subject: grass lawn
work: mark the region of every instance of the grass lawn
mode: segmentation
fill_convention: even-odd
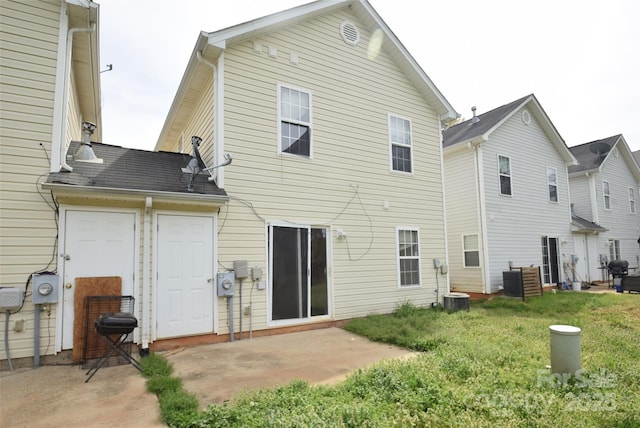
[[[516,299],[496,297],[490,300],[472,303],[470,312],[447,313],[440,310],[401,305],[392,315],[377,315],[351,321],[345,329],[375,340],[395,344],[419,351],[419,357],[407,360],[385,362],[353,374],[343,383],[332,386],[310,386],[301,380],[280,388],[243,394],[225,405],[210,406],[200,414],[180,393],[176,404],[161,410],[166,423],[173,426],[214,427],[466,427],[640,427],[640,295],[598,294],[566,292],[531,299],[524,303]],[[550,340],[549,325],[566,324],[581,327],[582,372],[568,380],[552,376],[545,367],[550,364]],[[159,392],[161,408],[164,400]]]

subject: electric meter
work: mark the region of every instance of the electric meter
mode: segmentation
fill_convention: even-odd
[[[33,277],[33,288],[32,299],[34,304],[57,303],[58,297],[57,288],[58,290],[58,276],[54,274],[35,274]]]
[[[234,292],[235,276],[234,272],[223,272],[217,274],[217,296],[233,296]]]

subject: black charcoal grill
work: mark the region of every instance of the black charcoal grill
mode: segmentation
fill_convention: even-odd
[[[109,312],[101,314],[94,324],[95,330],[101,338],[108,346],[104,353],[89,370],[87,373],[88,377],[84,383],[88,382],[99,369],[113,356],[119,355],[141,372],[140,364],[132,356],[130,352],[129,340],[129,336],[138,325],[138,321],[132,313],[126,312]]]
[[[608,268],[609,274],[614,278],[621,278],[628,275],[628,261],[624,260],[614,260],[608,263]]]
[[[609,262],[607,266],[609,274],[613,279],[613,286],[617,289],[621,287],[622,279],[628,275],[628,261],[624,260],[614,260]]]
[[[131,313],[125,313],[119,312],[117,313],[109,313],[101,315],[99,319],[95,323],[96,331],[101,335],[115,335],[130,334],[137,326],[137,320]]]

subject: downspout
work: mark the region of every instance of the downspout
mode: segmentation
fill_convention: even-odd
[[[477,180],[478,192],[477,191],[479,214],[479,220],[481,232],[482,246],[482,260],[481,264],[482,268],[483,286],[483,294],[491,294],[490,277],[490,270],[488,254],[488,239],[486,215],[484,181],[482,151],[482,146],[478,143],[470,143],[474,151],[475,164]]]
[[[445,182],[444,163],[443,133],[440,129],[439,136],[439,145],[440,157],[441,177],[442,199],[443,224],[444,230],[445,261],[447,268],[447,272],[445,275],[445,294],[450,294],[450,277],[448,272],[449,260],[448,255],[449,251],[448,240],[448,234],[446,202]],[[439,303],[439,296],[437,295],[438,305]],[[439,115],[440,125],[442,121]],[[437,276],[440,272],[436,272]],[[436,293],[438,293],[437,288]]]
[[[206,60],[202,55],[202,51],[196,51],[197,59],[202,63],[212,68],[213,72],[213,123],[214,139],[213,144],[214,154],[213,165],[218,165],[224,157],[224,84],[224,52],[220,53],[218,60],[218,66]],[[213,170],[213,175],[217,185],[220,188],[224,188],[224,168],[217,168]]]
[[[597,224],[600,224],[598,212],[599,212],[598,207],[597,194],[595,178],[595,175],[587,172],[586,175],[588,180],[591,206],[591,221]]]
[[[66,131],[67,127],[66,124],[68,111],[67,109],[69,85],[71,76],[71,60],[73,40],[74,34],[78,32],[86,32],[90,33],[96,31],[96,23],[92,23],[89,27],[83,28],[73,28],[68,30],[66,44],[65,66],[64,75],[62,106],[62,122],[60,128],[59,142],[60,158],[60,169],[70,172],[74,169],[66,163]]]
[[[147,196],[145,200],[144,222],[143,229],[143,241],[142,292],[142,326],[141,331],[142,335],[141,340],[142,343],[141,354],[148,355],[149,342],[150,336],[150,286],[151,246],[151,215],[153,200],[152,196]]]

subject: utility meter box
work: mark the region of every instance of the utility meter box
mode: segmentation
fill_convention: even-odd
[[[9,287],[5,288],[0,288],[0,311],[5,312],[18,309],[22,306],[24,295],[24,293],[22,289],[14,287]]]
[[[233,262],[233,268],[235,275],[235,277],[241,280],[249,277],[249,273],[248,262],[245,260],[237,260]]]
[[[33,277],[33,288],[32,299],[34,304],[38,304],[57,303],[58,299],[58,276],[54,274],[35,274]]]
[[[217,296],[234,296],[235,280],[235,274],[232,270],[232,272],[223,272],[217,274]]]

